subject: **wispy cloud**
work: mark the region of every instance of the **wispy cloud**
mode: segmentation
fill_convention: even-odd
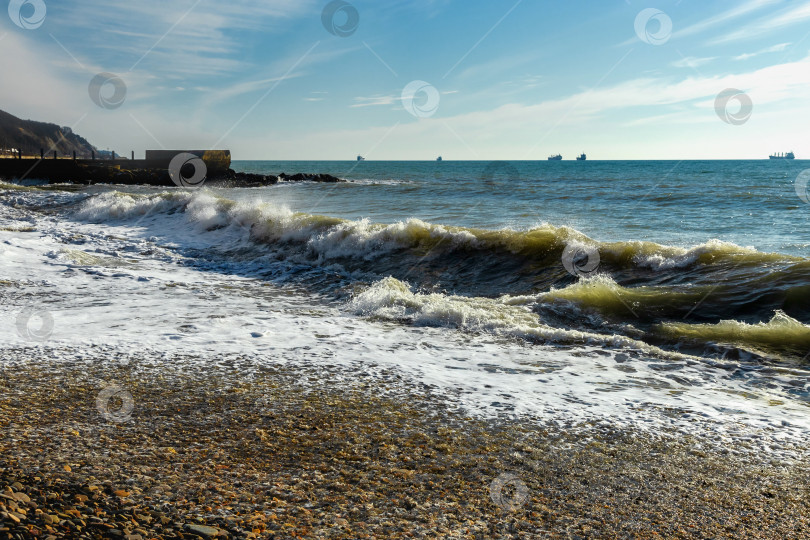
[[[500,57],[473,65],[459,72],[454,78],[464,80],[480,78],[489,79],[505,72],[513,71],[517,68],[527,65],[536,64],[538,59],[548,53],[534,51],[521,53],[511,54],[505,57]]]
[[[268,89],[273,84],[282,81],[301,77],[304,74],[300,72],[293,72],[285,76],[266,78],[231,84],[225,87],[210,92],[207,97],[205,106],[209,107],[217,103],[242,95]]]
[[[722,129],[729,127],[719,121],[714,111],[714,102],[718,92],[731,87],[743,89],[754,101],[754,120],[786,110],[794,110],[795,102],[810,83],[810,55],[802,60],[724,76],[690,76],[674,81],[648,77],[634,79],[617,84],[528,105],[512,103],[487,110],[479,110],[437,119],[430,119],[401,125],[381,154],[387,159],[404,159],[428,153],[448,144],[439,123],[446,123],[463,136],[468,146],[483,154],[492,154],[494,146],[508,141],[509,153],[518,155],[534,144],[539,132],[553,128],[560,117],[565,115],[566,123],[555,131],[555,139],[564,140],[568,136],[578,139],[593,131],[603,137],[614,137],[617,126],[649,126],[664,134],[674,125],[710,125]],[[308,144],[312,147],[338,149],[345,155],[350,155],[353,149],[383,137],[390,126],[382,125],[356,130],[323,131],[307,137]],[[292,153],[303,144],[300,140],[278,140],[278,145]],[[680,149],[687,147],[689,141],[681,141]],[[383,98],[365,98],[371,101]]]
[[[613,86],[576,93],[560,99],[550,100],[531,105],[509,104],[490,111],[465,114],[447,120],[464,133],[477,133],[497,125],[499,133],[524,130],[529,125],[534,132],[541,126],[551,123],[565,113],[567,126],[586,125],[594,119],[617,114],[629,121],[635,118],[673,114],[679,111],[691,111],[690,117],[697,122],[713,117],[714,101],[718,93],[726,88],[739,88],[747,92],[754,102],[755,110],[768,104],[773,111],[775,103],[796,100],[810,83],[810,55],[800,61],[769,66],[758,70],[722,76],[708,76],[688,77],[675,82],[652,78],[633,79]]]
[[[806,2],[789,10],[784,10],[772,16],[758,19],[756,22],[744,26],[732,32],[723,35],[711,41],[710,44],[723,44],[740,40],[749,39],[781,29],[785,27],[805,22],[810,19],[810,2]]]
[[[726,10],[719,14],[704,19],[697,23],[685,27],[674,32],[670,38],[677,39],[690,36],[708,31],[731,21],[749,14],[765,7],[779,3],[782,0],[752,0],[740,6]],[[630,46],[639,42],[638,38],[634,36],[619,44],[618,47],[625,47]],[[674,22],[677,29],[677,21]]]
[[[317,102],[324,101],[330,92],[324,91],[310,91],[310,96],[304,97],[304,101],[313,102]]]
[[[374,106],[388,106],[399,102],[401,98],[398,96],[389,95],[385,96],[357,97],[354,98],[355,103],[350,106],[352,108],[358,108]]]
[[[715,57],[708,57],[704,58],[692,57],[685,57],[681,59],[673,62],[672,62],[671,66],[682,68],[697,68],[707,64],[711,62],[717,58]]]
[[[69,34],[73,35],[72,46],[90,56],[104,56],[109,69],[127,70],[148,51],[142,69],[181,76],[193,74],[212,75],[237,72],[244,64],[244,58],[239,56],[245,32],[278,32],[295,17],[315,11],[316,0],[245,0],[224,5],[207,1],[183,0],[168,2],[157,0],[146,0],[120,5],[102,0],[78,0],[68,6],[54,6],[52,16],[49,4],[49,18],[58,22],[53,32],[61,39]]]
[[[734,19],[738,18],[768,6],[777,4],[782,0],[752,0],[742,5],[725,11],[719,14],[687,27],[673,33],[673,38],[679,38],[700,33],[716,27]]]
[[[739,61],[746,60],[760,55],[785,51],[792,43],[782,43],[751,53],[747,53],[736,56],[732,59]]]
[[[432,18],[444,12],[452,7],[453,0],[386,0],[386,2],[377,4],[368,4],[367,9],[380,9],[378,16],[384,16],[392,18],[401,17],[404,12],[417,12],[428,18]]]

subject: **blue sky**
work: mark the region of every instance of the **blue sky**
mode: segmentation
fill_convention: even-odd
[[[692,0],[643,2],[629,0],[560,2],[530,0],[478,2],[443,0],[352,1],[329,18],[340,29],[354,9],[360,22],[341,36],[328,32],[322,17],[328,2],[303,0],[255,0],[224,3],[211,0],[141,1],[137,2],[11,0],[8,18],[0,15],[1,108],[15,115],[70,126],[100,147],[125,152],[150,148],[230,147],[236,159],[351,159],[359,153],[371,159],[502,159],[541,159],[558,152],[569,158],[584,150],[594,159],[760,158],[773,151],[795,150],[799,157],[810,157],[810,141],[806,127],[810,118],[810,1],[756,0],[705,3]],[[100,108],[90,98],[87,85],[99,73],[112,73],[126,84],[126,98],[118,108]],[[717,96],[726,89],[736,89],[743,95],[732,99],[718,112]],[[402,96],[415,80],[418,92]],[[111,95],[112,84],[101,89]]]

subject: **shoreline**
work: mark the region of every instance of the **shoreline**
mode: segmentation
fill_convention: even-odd
[[[796,537],[809,534],[810,464],[806,459],[771,462],[764,456],[698,449],[699,441],[669,433],[658,436],[594,425],[584,431],[522,421],[472,418],[426,386],[402,381],[393,369],[372,378],[360,378],[338,366],[278,364],[257,365],[232,354],[171,364],[159,356],[124,362],[132,352],[93,348],[72,354],[71,361],[52,362],[47,351],[5,349],[0,371],[0,422],[5,436],[0,443],[0,531],[22,533],[22,526],[34,526],[42,536],[97,538],[187,538],[208,537],[257,538],[402,538],[422,535],[447,538],[626,537]]]

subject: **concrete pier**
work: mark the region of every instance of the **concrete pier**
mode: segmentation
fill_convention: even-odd
[[[32,158],[25,159],[17,158],[0,159],[0,178],[9,179],[38,179],[56,183],[80,183],[84,184],[101,183],[142,184],[171,186],[175,185],[168,173],[169,164],[174,157],[182,153],[189,153],[201,158],[206,166],[208,179],[228,177],[231,161],[230,150],[146,150],[146,159],[140,160],[128,159],[95,160],[95,154],[91,160],[71,158],[59,159],[55,150],[51,159],[46,159],[44,148],[40,153],[40,159]]]

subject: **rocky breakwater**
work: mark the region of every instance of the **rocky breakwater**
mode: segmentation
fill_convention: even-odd
[[[336,183],[345,182],[345,180],[339,178],[328,174],[318,173],[298,173],[290,175],[283,172],[278,175],[266,175],[238,172],[229,169],[227,174],[223,177],[219,178],[213,178],[208,181],[211,185],[221,187],[258,187],[276,184],[280,182],[303,182]]]
[[[7,180],[23,179],[44,180],[52,183],[97,184],[144,185],[174,187],[178,185],[172,178],[167,168],[150,167],[136,168],[125,162],[118,163],[94,161],[52,160],[26,160],[6,159],[0,161],[0,178]],[[326,183],[335,183],[345,181],[329,174],[306,173],[267,175],[237,172],[229,168],[223,171],[210,174],[203,180],[195,182],[194,187],[205,185],[224,187],[257,187],[276,184],[280,182],[301,182],[306,181]],[[195,174],[193,169],[186,175],[182,169],[181,174],[185,177],[191,177]]]
[[[335,183],[346,181],[332,175],[317,173],[298,173],[290,176],[285,173],[277,175],[267,175],[239,172],[229,169],[224,174],[211,176],[198,183],[195,187],[200,187],[204,185],[215,187],[258,187],[274,185],[280,182],[306,182]],[[96,174],[91,176],[89,183],[109,183],[114,184],[137,185],[176,186],[168,172],[151,169],[133,169],[129,170],[103,170],[101,175]]]

